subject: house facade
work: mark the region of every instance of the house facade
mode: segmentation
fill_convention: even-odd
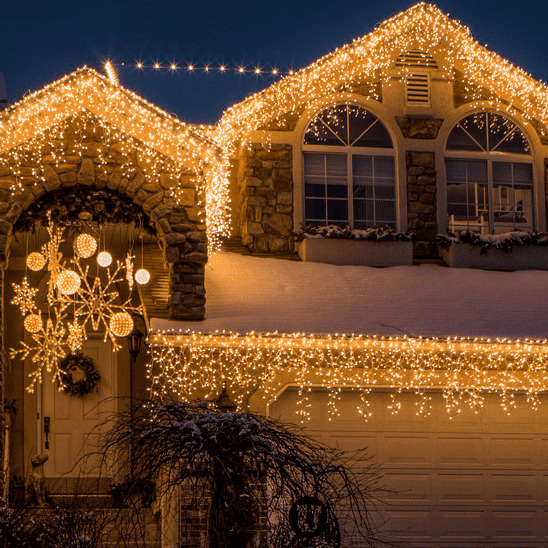
[[[11,321],[12,284],[27,275],[24,256],[37,243],[20,220],[53,202],[51,197],[85,191],[86,205],[119,199],[153,227],[151,239],[140,241],[140,260],[153,274],[150,287],[140,292],[144,330],[149,331],[150,357],[142,353],[130,364],[126,341],[114,356],[102,338],[90,337],[84,348],[102,366],[99,392],[77,401],[43,383],[34,393],[26,393],[27,376],[35,367],[31,359],[4,364],[4,399],[17,401],[3,473],[25,475],[32,456],[47,453],[46,475],[53,495],[67,492],[82,442],[100,418],[89,411],[110,396],[214,397],[226,383],[239,406],[294,422],[302,418],[309,433],[344,449],[367,448],[383,469],[390,492],[377,518],[388,537],[419,546],[492,545],[542,546],[548,537],[546,522],[548,417],[544,393],[547,388],[545,336],[548,318],[542,303],[548,267],[546,242],[548,166],[548,90],[522,71],[478,44],[465,27],[423,2],[385,22],[372,32],[228,109],[215,127],[190,127],[91,70],[83,68],[23,100],[2,114],[0,134],[0,218],[4,297],[2,313],[5,349],[30,340],[19,315]],[[183,531],[171,526],[163,541],[194,546]],[[104,225],[127,225],[128,218],[111,214]],[[224,251],[212,256],[217,243],[225,239]],[[140,237],[129,231],[119,238],[129,241]],[[90,480],[94,472],[78,471]],[[103,229],[112,241],[113,228]]]

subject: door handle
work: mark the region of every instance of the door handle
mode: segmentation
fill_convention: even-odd
[[[45,445],[45,449],[49,449],[49,440],[50,428],[51,420],[49,416],[44,416],[43,422],[44,422]]]

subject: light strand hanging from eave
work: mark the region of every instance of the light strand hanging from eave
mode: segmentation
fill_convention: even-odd
[[[204,187],[208,248],[210,253],[219,249],[221,237],[229,235],[228,188],[228,162],[206,134],[209,128],[188,126],[126,89],[111,84],[94,70],[83,68],[65,77],[28,96],[12,106],[0,116],[0,164],[18,167],[20,156],[33,156],[35,163],[29,176],[39,176],[43,172],[47,146],[46,137],[49,132],[62,132],[69,120],[76,116],[91,112],[101,126],[108,134],[117,136],[126,135],[144,159],[142,163],[150,177],[156,177],[154,154],[159,153],[178,166],[177,171],[192,170],[197,176],[197,187]],[[181,200],[181,189],[176,184],[171,191],[176,201]],[[21,182],[22,173],[13,173],[17,180],[14,190],[22,190]],[[57,157],[53,163],[63,160]],[[76,154],[83,155],[79,149]]]
[[[429,390],[441,389],[449,417],[454,416],[467,406],[477,413],[483,405],[486,394],[497,394],[504,410],[509,414],[515,405],[516,394],[523,392],[532,408],[538,408],[540,395],[548,390],[548,346],[545,341],[524,341],[477,339],[429,339],[401,337],[331,336],[309,336],[301,333],[285,334],[245,334],[225,333],[203,334],[192,332],[177,334],[165,332],[151,335],[150,342],[151,361],[147,369],[151,396],[156,398],[173,397],[185,400],[215,397],[226,383],[240,406],[245,406],[250,395],[259,390],[267,403],[272,403],[283,387],[289,384],[299,387],[299,412],[304,418],[308,417],[308,395],[313,386],[322,386],[329,391],[329,411],[332,416],[338,413],[337,404],[342,387],[360,391],[362,404],[358,410],[366,419],[370,417],[368,396],[374,387],[391,388],[392,412],[399,411],[398,393],[414,394],[417,415],[429,415],[431,407]]]
[[[482,100],[482,88],[490,90],[494,97],[500,97],[504,100],[491,99],[492,106],[508,111],[517,106],[527,119],[537,121],[548,127],[548,88],[508,61],[480,46],[471,36],[469,29],[452,20],[433,5],[421,3],[381,24],[375,31],[327,55],[293,75],[284,78],[227,110],[219,122],[216,135],[219,142],[228,148],[234,142],[247,142],[253,132],[269,122],[288,115],[301,114],[304,107],[315,111],[325,107],[325,97],[340,92],[341,88],[351,82],[361,83],[379,81],[390,86],[390,73],[398,54],[416,48],[443,60],[442,74],[450,81],[454,78],[453,67],[461,67],[465,80],[465,92],[470,102]],[[344,100],[344,93],[338,98]]]

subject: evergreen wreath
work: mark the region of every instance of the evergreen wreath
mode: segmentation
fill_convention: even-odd
[[[72,396],[83,396],[93,391],[96,387],[100,379],[100,376],[91,357],[85,355],[80,352],[67,354],[59,363],[59,377],[62,390]],[[79,369],[83,371],[84,375],[84,379],[75,381],[72,376],[73,369]]]

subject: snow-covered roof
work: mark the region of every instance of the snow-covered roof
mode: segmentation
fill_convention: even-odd
[[[303,107],[314,111],[324,105],[325,97],[335,93],[340,94],[352,82],[371,82],[379,78],[387,82],[391,77],[390,72],[399,56],[417,50],[426,57],[445,60],[446,78],[453,79],[453,69],[457,69],[466,80],[467,92],[471,101],[482,101],[484,88],[492,93],[492,100],[500,110],[515,107],[531,122],[541,122],[543,134],[548,124],[548,87],[518,67],[482,46],[473,38],[469,29],[431,4],[421,2],[380,24],[370,33],[324,56],[305,68],[281,79],[262,91],[252,94],[241,102],[228,108],[218,123],[217,136],[220,141],[244,139],[253,131],[272,121],[290,114],[301,115]],[[354,100],[349,93],[347,100]]]
[[[222,251],[211,258],[206,268],[206,319],[202,322],[180,322],[152,319],[152,330],[189,330],[207,333],[219,330],[243,333],[283,333],[384,335],[420,337],[485,337],[546,339],[548,332],[548,272],[536,271],[499,272],[451,268],[431,264],[382,268],[359,266],[346,266],[247,256]]]

